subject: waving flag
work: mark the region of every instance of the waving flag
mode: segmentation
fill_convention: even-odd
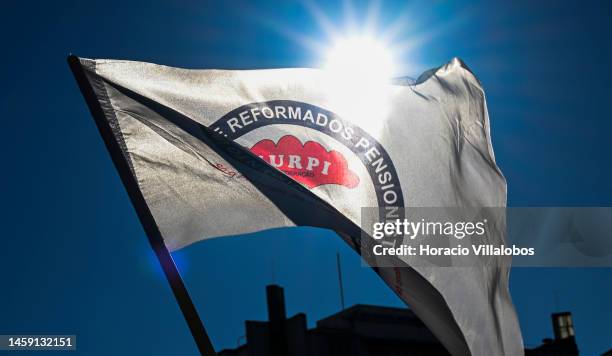
[[[147,232],[158,231],[169,250],[176,250],[200,240],[285,226],[316,226],[334,230],[359,253],[361,207],[376,207],[390,211],[399,207],[505,207],[507,186],[493,156],[484,93],[477,79],[458,58],[423,75],[415,85],[386,84],[374,87],[356,80],[347,83],[322,71],[311,69],[288,69],[233,71],[215,70],[189,70],[131,61],[78,59],[71,58],[73,69]],[[522,338],[509,294],[507,257],[501,256],[496,260],[469,268],[438,268],[408,265],[403,268],[376,268],[377,273],[410,306],[453,355],[522,355]]]

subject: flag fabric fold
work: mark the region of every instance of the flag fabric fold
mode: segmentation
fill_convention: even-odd
[[[323,71],[311,69],[246,70],[242,71],[181,69],[141,62],[110,60],[94,60],[72,57],[72,66],[89,105],[98,108],[97,124],[107,132],[102,136],[118,148],[114,158],[122,162],[120,172],[136,208],[152,219],[141,219],[144,226],[158,230],[168,250],[176,250],[205,239],[287,226],[317,226],[335,231],[359,253],[363,232],[360,226],[361,207],[377,207],[387,212],[399,207],[504,207],[506,203],[506,182],[494,160],[484,93],[478,80],[458,58],[423,75],[415,85],[375,84],[337,78]],[[524,353],[520,331],[508,288],[508,257],[500,256],[499,261],[468,268],[452,268],[413,266],[398,268],[375,267],[375,271],[416,313],[453,355],[518,355]],[[494,237],[503,243],[503,235]]]

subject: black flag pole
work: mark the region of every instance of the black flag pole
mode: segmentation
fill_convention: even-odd
[[[92,76],[88,78],[78,57],[70,54],[67,60],[79,87],[86,100],[87,104],[116,168],[132,202],[152,248],[159,262],[170,285],[175,298],[186,321],[200,353],[206,356],[216,356],[216,353],[185,285],[158,228],[133,175],[129,164],[120,148],[120,144],[112,134],[111,122],[107,119],[107,115],[116,121],[113,109],[98,100],[94,92],[94,87],[105,93],[104,84],[98,77]]]

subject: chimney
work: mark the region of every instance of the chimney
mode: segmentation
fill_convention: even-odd
[[[283,287],[275,285],[268,285],[266,288],[268,312],[269,318],[270,346],[271,356],[287,356],[288,353],[287,340],[285,329],[286,314]]]
[[[266,287],[267,301],[268,313],[270,322],[275,322],[284,321],[286,317],[284,294],[283,288],[277,285],[269,285]]]
[[[556,341],[570,338],[574,338],[575,334],[573,325],[572,316],[570,312],[561,312],[552,314],[552,320],[554,335]]]

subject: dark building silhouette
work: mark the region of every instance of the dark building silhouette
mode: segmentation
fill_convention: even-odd
[[[218,356],[326,356],[359,355],[367,356],[448,355],[445,349],[411,310],[406,309],[364,305],[356,305],[318,321],[316,327],[309,331],[305,314],[300,313],[290,318],[286,318],[283,288],[272,285],[267,287],[267,298],[269,321],[246,321],[246,343],[235,349],[221,351]]]
[[[318,321],[315,328],[308,329],[306,315],[302,313],[286,318],[284,295],[282,287],[271,285],[266,288],[269,321],[246,321],[246,343],[234,349],[226,349],[219,352],[219,356],[400,356],[409,356],[450,355],[443,346],[410,309],[396,308],[366,305],[355,305]],[[571,313],[566,312],[552,314],[554,339],[545,339],[542,345],[532,349],[525,349],[526,356],[569,356],[578,355]]]
[[[535,348],[525,350],[525,356],[575,356],[579,354],[577,345],[575,339],[575,335],[571,312],[560,312],[551,315],[554,337],[554,339],[547,338],[543,340],[543,344]]]

